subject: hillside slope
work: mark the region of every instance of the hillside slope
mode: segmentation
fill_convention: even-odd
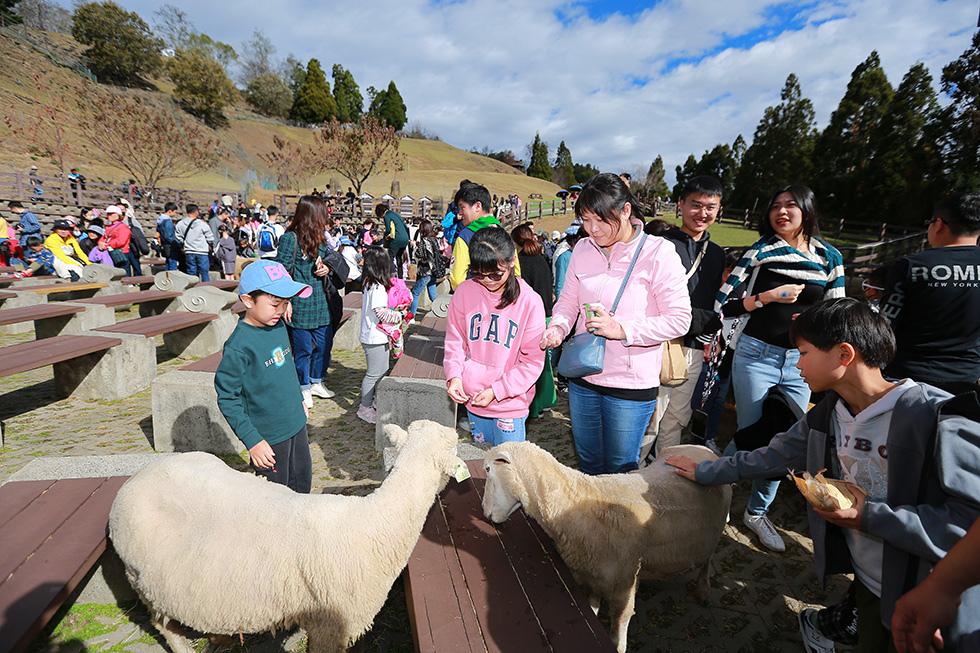
[[[108,154],[89,150],[80,138],[73,119],[76,109],[72,99],[82,85],[90,82],[84,77],[54,60],[75,60],[84,47],[67,36],[18,27],[0,35],[0,115],[18,121],[38,113],[37,103],[59,107],[70,146],[65,168],[78,167],[89,179],[120,183],[128,177],[124,172],[106,164]],[[408,156],[404,171],[374,175],[363,188],[375,196],[390,192],[393,181],[399,181],[401,193],[418,197],[447,198],[452,196],[462,178],[485,184],[492,193],[502,196],[516,194],[526,199],[534,192],[547,199],[554,197],[559,187],[549,182],[528,177],[501,162],[460,150],[444,142],[401,139],[400,150]],[[312,142],[312,131],[256,115],[241,103],[226,110],[229,126],[216,132],[227,153],[221,165],[188,178],[162,181],[163,185],[199,189],[241,189],[248,185],[251,196],[267,203],[277,191],[270,187],[271,172],[258,155],[272,147],[274,134],[305,145]],[[57,163],[32,151],[30,139],[16,136],[5,123],[0,122],[0,143],[11,172],[27,172],[31,165],[38,165],[41,176],[57,176]],[[127,89],[126,94],[151,100],[167,97],[173,88],[167,80],[157,80],[153,91]],[[334,171],[311,176],[307,186],[322,189],[329,183],[345,188],[351,184]],[[42,49],[34,48],[16,35],[25,30],[25,37]],[[47,56],[40,49],[47,50],[54,58]]]

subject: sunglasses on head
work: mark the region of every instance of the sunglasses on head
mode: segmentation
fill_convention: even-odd
[[[883,291],[884,288],[874,285],[872,285],[869,281],[865,280],[862,283],[862,290],[870,290]]]
[[[500,281],[506,272],[499,271],[491,273],[482,273],[470,271],[470,276],[474,279],[480,280],[485,279],[495,282]]]

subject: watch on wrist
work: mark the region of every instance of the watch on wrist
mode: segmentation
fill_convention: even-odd
[[[760,294],[756,294],[753,299],[754,299],[754,303],[757,309],[758,308],[763,308],[765,304],[761,301],[760,296]]]

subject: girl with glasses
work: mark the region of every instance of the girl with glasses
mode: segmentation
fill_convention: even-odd
[[[535,395],[535,383],[543,369],[545,353],[538,345],[545,327],[545,312],[541,297],[524,281],[515,275],[516,247],[510,236],[501,227],[491,226],[478,230],[469,242],[469,278],[458,285],[448,308],[444,363],[448,395],[456,403],[465,405],[474,441],[496,445],[506,441],[524,441],[529,406]]]

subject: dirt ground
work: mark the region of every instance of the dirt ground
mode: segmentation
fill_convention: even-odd
[[[795,612],[806,606],[831,604],[844,594],[846,579],[834,579],[826,590],[819,588],[813,572],[811,543],[807,534],[804,501],[795,489],[784,483],[770,514],[787,542],[785,554],[765,551],[740,522],[749,488],[745,482],[735,489],[731,523],[727,526],[715,558],[710,605],[702,607],[692,596],[693,578],[641,582],[629,635],[629,651],[799,651],[801,647]],[[152,452],[153,437],[149,389],[122,401],[87,401],[57,398],[50,367],[0,379],[0,416],[5,428],[5,445],[0,451],[0,482],[37,457]],[[374,428],[358,420],[354,414],[365,365],[362,352],[335,352],[325,384],[338,393],[334,399],[316,401],[310,417],[310,437],[314,471],[314,493],[368,494],[383,481],[381,455],[374,450]],[[120,607],[78,604],[62,611],[34,645],[36,651],[106,651],[159,652],[166,649],[155,635],[142,605]],[[403,585],[399,580],[364,641],[366,652],[413,651]],[[564,463],[575,466],[566,401],[560,400],[554,411],[528,423],[528,438],[555,454]],[[252,635],[230,649],[254,651],[305,650],[305,639]],[[158,338],[158,374],[187,364],[167,354]],[[32,334],[0,337],[0,347],[34,338]],[[243,457],[227,456],[225,462],[241,470],[247,466]],[[198,650],[206,648],[206,640],[199,641]]]

